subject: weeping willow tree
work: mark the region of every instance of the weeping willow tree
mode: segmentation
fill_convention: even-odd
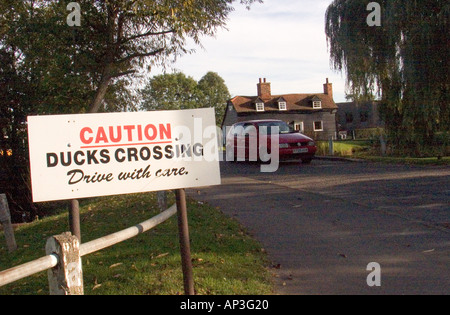
[[[376,2],[381,10],[372,12],[369,0],[334,0],[327,9],[325,29],[333,68],[346,73],[348,85],[354,94],[363,96],[377,93],[381,99],[381,112],[392,146],[400,151],[421,156],[427,151],[427,147],[442,143],[435,142],[449,132],[450,114],[449,83],[448,76],[450,71],[448,60],[450,53],[449,23],[450,3],[446,0],[381,0]],[[380,13],[381,26],[369,26],[368,19]]]

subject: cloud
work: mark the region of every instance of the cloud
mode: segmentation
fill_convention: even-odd
[[[205,49],[197,48],[197,53],[182,57],[173,67],[199,80],[208,71],[218,72],[225,80],[232,95],[256,95],[256,84],[261,77],[267,78],[272,84],[272,91],[277,94],[290,93],[318,93],[322,91],[325,80],[327,76],[334,85],[335,101],[345,101],[345,78],[330,69],[329,57],[324,29],[325,11],[332,0],[265,0],[263,4],[254,4],[250,11],[238,4],[235,11],[230,15],[227,30],[220,30],[214,38],[204,38],[202,42]]]

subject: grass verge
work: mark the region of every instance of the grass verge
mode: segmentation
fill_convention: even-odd
[[[361,159],[369,161],[393,164],[420,165],[425,166],[450,165],[450,157],[430,157],[424,158],[379,156],[380,148],[374,148],[370,141],[360,141],[337,141],[333,143],[334,156]],[[323,141],[317,143],[318,149],[317,156],[329,156],[329,142]]]
[[[440,158],[440,159],[436,157],[424,158],[398,157],[383,157],[377,156],[357,155],[356,158],[358,158],[374,162],[377,162],[393,164],[418,165],[427,166],[450,165],[450,157],[444,157]]]
[[[370,142],[364,141],[337,141],[333,143],[333,147],[334,155],[344,157],[354,156],[354,155],[364,151],[367,151],[370,146]],[[329,155],[329,141],[318,141],[317,144],[318,150],[317,155]]]
[[[270,273],[266,267],[268,263],[264,252],[259,244],[249,236],[239,224],[212,207],[189,200],[188,202],[192,257],[194,269],[194,275],[197,294],[204,295],[239,295],[254,294],[258,295],[271,294],[273,288]],[[83,258],[84,287],[86,295],[174,295],[183,293],[183,284],[178,240],[177,219],[174,217],[153,230],[125,242]],[[81,206],[82,237],[84,243],[135,225],[157,214],[155,194],[139,194],[95,199],[83,202]],[[61,213],[18,228],[15,233],[19,248],[13,255],[7,252],[3,232],[0,232],[0,271],[45,256],[45,242],[48,237],[67,231],[67,213]],[[23,295],[48,294],[47,273],[43,272],[0,288],[0,295],[18,294]]]

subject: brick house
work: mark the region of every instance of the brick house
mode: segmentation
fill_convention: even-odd
[[[384,128],[384,123],[381,118],[379,113],[380,101],[364,101],[362,102],[353,102],[337,103],[338,108],[337,117],[338,127],[340,133],[348,133],[348,137],[352,135],[354,131],[365,129]]]
[[[251,120],[271,119],[282,120],[289,124],[295,129],[311,137],[316,140],[327,140],[331,137],[336,137],[336,113],[338,108],[333,99],[333,89],[327,78],[323,93],[295,94],[272,95],[271,90],[271,84],[264,79],[260,79],[257,85],[257,96],[237,96],[229,100],[222,126],[223,130],[227,127],[239,122]]]

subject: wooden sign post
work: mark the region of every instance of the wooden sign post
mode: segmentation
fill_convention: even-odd
[[[1,194],[0,197],[0,223],[3,225],[5,237],[6,239],[7,247],[10,253],[15,251],[17,249],[17,245],[15,239],[13,228],[11,222],[11,220],[9,208],[6,196],[5,194]]]
[[[71,233],[78,238],[78,239],[81,244],[81,233],[80,218],[79,201],[75,199],[70,201],[69,208],[69,225]]]
[[[181,256],[184,284],[185,295],[195,295],[194,281],[193,276],[193,270],[191,256],[190,241],[187,212],[186,197],[186,193],[184,189],[180,189],[175,191],[176,197],[178,218],[179,236]]]

